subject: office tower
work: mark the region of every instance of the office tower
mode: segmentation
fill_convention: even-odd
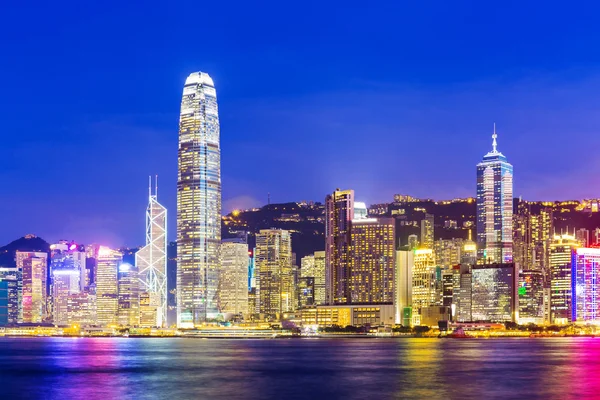
[[[159,297],[157,293],[141,292],[139,298],[139,309],[140,327],[144,328],[148,328],[155,327],[157,322],[157,312],[160,306],[160,301]]]
[[[472,241],[471,234],[471,229],[469,232],[468,239],[464,242],[463,249],[461,255],[461,259],[460,264],[464,264],[473,265],[477,262],[477,247],[476,243]]]
[[[580,229],[575,232],[575,236],[581,247],[587,247],[591,244],[590,241],[590,234],[589,230],[583,228],[581,229]]]
[[[135,266],[125,263],[121,263],[118,267],[118,322],[120,326],[135,327],[140,326],[140,285],[141,283],[137,269]]]
[[[249,254],[248,261],[248,291],[250,291],[254,288],[256,287],[256,275],[255,264],[254,251],[249,251],[248,254]]]
[[[492,151],[486,154],[483,159],[477,166],[477,229],[478,257],[486,263],[505,263],[512,262],[513,208],[513,166],[509,163],[504,155],[497,150],[496,133],[494,124],[493,143]]]
[[[467,266],[461,265],[460,275],[458,285],[458,290],[454,289],[453,294],[453,304],[455,304],[455,320],[459,322],[464,322],[473,321],[472,314],[472,266]]]
[[[391,218],[352,219],[351,228],[350,267],[350,277],[349,281],[350,287],[350,303],[355,304],[363,304],[393,302],[394,298],[394,288],[395,252],[395,220]]]
[[[341,191],[337,188],[332,194],[326,196],[325,203],[326,269],[326,302],[329,304],[344,304],[349,302],[349,270],[350,226],[351,222],[354,217],[354,190]]]
[[[166,326],[167,320],[167,231],[167,209],[159,203],[157,198],[158,182],[156,182],[153,195],[150,181],[148,197],[148,205],[146,211],[146,223],[145,246],[141,248],[135,255],[135,265],[138,272],[141,285],[140,290],[150,293],[150,296],[154,302],[158,301],[156,316],[157,319],[151,326],[161,327]]]
[[[76,244],[65,241],[50,245],[51,253],[50,265],[52,304],[52,315],[53,323],[57,325],[64,325],[68,324],[68,300],[69,296],[80,292],[84,290],[86,281],[88,281],[88,271],[86,268],[86,255],[83,247]]]
[[[104,246],[100,246],[98,250],[96,274],[96,294],[97,316],[97,321],[99,325],[114,325],[118,323],[119,298],[118,295],[118,270],[119,266],[122,262],[122,253]]]
[[[441,293],[441,273],[440,269],[436,267],[432,249],[418,249],[414,251],[414,263],[412,281],[412,302],[413,324],[420,325],[420,309],[424,307],[435,306],[440,306],[442,302]]]
[[[300,278],[314,278],[314,304],[320,305],[321,304],[325,304],[325,260],[326,256],[324,251],[318,251],[311,255],[301,258]]]
[[[20,313],[23,323],[40,323],[45,321],[47,317],[47,253],[37,252],[23,252],[17,251],[16,256],[17,268],[22,274],[22,300],[21,307],[22,309]]]
[[[448,240],[441,239],[435,241],[433,247],[436,264],[445,269],[452,267],[454,265],[460,264],[462,259],[464,244],[464,240],[455,238]]]
[[[454,275],[454,270],[452,267],[442,271],[442,305],[446,307],[451,307],[453,303],[453,292],[455,284]],[[455,266],[459,268],[458,264]]]
[[[518,318],[518,271],[514,263],[476,265],[471,268],[471,306],[472,320],[477,321],[506,322],[509,321],[516,322]]]
[[[314,251],[314,302],[318,305],[325,304],[326,300],[326,251]]]
[[[531,211],[531,204],[527,202],[521,201],[517,208],[517,214],[514,215],[514,260],[520,267],[526,270],[541,270],[547,277],[549,274],[549,247],[552,240],[553,224],[553,213],[551,209],[545,207],[536,213]]]
[[[408,236],[408,247],[410,250],[414,250],[418,248],[419,246],[418,236],[413,234]]]
[[[223,239],[221,246],[221,264],[219,278],[219,308],[222,313],[227,314],[248,314],[248,245],[244,239]]]
[[[542,271],[538,270],[522,270],[519,275],[519,286],[518,290],[519,304],[519,323],[524,324],[529,323],[542,324],[545,322],[544,297],[544,275]]]
[[[555,235],[550,245],[550,252],[549,261],[550,265],[551,313],[551,319],[553,323],[560,324],[565,324],[572,321],[572,251],[580,247],[579,243],[573,235],[564,234],[562,235]]]
[[[368,217],[368,210],[366,204],[363,202],[356,202],[355,200],[354,205],[354,218],[352,219],[364,219]]]
[[[97,323],[96,316],[96,295],[88,292],[79,292],[68,296],[67,301],[67,325],[78,325],[82,326],[89,325],[94,325]]]
[[[220,164],[220,131],[216,93],[213,81],[207,73],[197,72],[188,76],[183,91],[179,128],[178,174],[177,193],[177,323],[179,327],[188,328],[216,317],[218,312],[217,301],[219,258],[219,248],[221,240],[221,187]]]
[[[430,214],[426,214],[424,219],[421,222],[421,247],[429,249],[433,249],[434,241],[434,215]]]
[[[400,250],[396,252],[395,290],[394,308],[395,312],[395,323],[405,326],[412,326],[412,296],[413,280],[414,258],[414,250]]]
[[[258,284],[259,312],[268,316],[277,318],[284,312],[293,311],[295,304],[293,293],[292,259],[291,246],[291,235],[289,231],[273,229],[261,230],[256,236],[255,263],[259,280]]]
[[[98,253],[100,246],[96,244],[85,245],[86,261],[86,273],[87,279],[84,283],[86,288],[90,289],[90,286],[95,285],[97,270],[97,261]]]
[[[304,307],[311,306],[315,304],[314,297],[314,281],[315,281],[314,277],[300,277],[298,284],[298,307],[300,308]]]
[[[22,273],[16,268],[6,268],[0,267],[0,325],[13,324],[18,323],[21,318],[19,314],[21,310],[22,280]]]
[[[573,251],[573,288],[572,321],[595,323],[600,322],[600,248],[578,248]]]

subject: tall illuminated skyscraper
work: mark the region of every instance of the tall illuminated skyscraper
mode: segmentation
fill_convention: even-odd
[[[325,224],[326,246],[326,300],[328,304],[344,304],[350,302],[349,285],[349,269],[350,229],[351,222],[354,217],[354,190],[349,190],[343,191],[336,189],[333,194],[326,196]]]
[[[22,298],[21,309],[19,313],[22,322],[27,323],[37,323],[44,322],[47,316],[47,253],[37,252],[24,252],[16,251],[17,268],[22,274]]]
[[[103,246],[99,247],[97,259],[96,291],[97,319],[98,324],[103,325],[116,324],[118,321],[118,305],[119,301],[118,294],[118,268],[122,261],[122,253]]]
[[[550,253],[549,257],[551,282],[550,285],[551,322],[558,324],[566,324],[572,321],[572,290],[573,286],[572,273],[572,253],[581,246],[574,235],[562,234],[564,235],[555,235],[550,245]]]
[[[142,286],[142,291],[148,293],[148,297],[157,302],[156,319],[151,326],[155,326],[159,327],[166,326],[167,320],[167,272],[166,268],[167,264],[167,209],[159,203],[157,199],[157,190],[158,182],[156,182],[154,195],[152,194],[151,183],[150,181],[148,206],[146,210],[146,245],[139,250],[135,255],[135,262],[136,266]]]
[[[429,249],[433,249],[434,243],[434,215],[430,214],[426,214],[424,219],[421,222],[421,247]]]
[[[218,314],[217,301],[219,258],[219,249],[221,241],[221,187],[220,164],[220,132],[216,92],[212,78],[207,73],[197,72],[189,75],[184,86],[180,112],[177,197],[177,322],[179,327],[189,328],[214,317]]]
[[[291,233],[285,230],[267,229],[259,232],[256,236],[255,260],[258,278],[259,313],[276,317],[286,312],[295,310],[296,300],[293,291],[292,259],[291,244]]]
[[[349,285],[350,289],[350,302],[354,304],[363,304],[389,302],[394,302],[394,274],[396,266],[395,231],[395,220],[391,218],[373,218],[353,219],[351,228],[350,269]]]
[[[236,238],[232,239],[223,239],[221,247],[221,266],[219,276],[219,308],[222,313],[239,314],[248,315],[248,246],[245,240],[241,238]]]
[[[597,323],[600,322],[600,248],[580,248],[573,251],[573,292],[572,321]]]
[[[477,166],[477,231],[478,257],[485,263],[507,263],[513,260],[512,250],[513,242],[513,166],[509,163],[504,155],[497,150],[496,133],[494,124],[493,143],[492,151],[486,154],[483,159]]]

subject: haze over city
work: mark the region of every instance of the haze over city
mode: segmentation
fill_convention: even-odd
[[[5,61],[0,67],[3,97],[0,112],[4,133],[0,161],[0,206],[6,210],[0,244],[31,232],[50,240],[68,239],[117,245],[142,245],[147,175],[159,174],[159,197],[173,216],[176,209],[177,137],[181,87],[190,71],[209,70],[219,89],[222,153],[223,212],[266,204],[268,192],[272,202],[319,200],[336,187],[353,187],[359,200],[369,203],[391,201],[394,192],[436,199],[475,196],[474,165],[490,147],[493,121],[497,123],[498,145],[515,166],[515,195],[531,200],[553,200],[595,197],[598,184],[595,150],[600,143],[597,118],[600,56],[590,49],[599,39],[594,19],[599,7],[591,4],[567,10],[552,6],[442,4],[364,7],[364,3],[350,2],[343,6],[309,2],[302,5],[238,4],[234,11],[223,5],[180,2],[176,5],[144,3],[142,15],[137,3],[121,4],[117,13],[108,4],[95,10],[71,1],[60,14],[44,3],[28,9],[26,29],[17,17],[27,6],[13,4],[4,7],[1,28]],[[195,28],[182,15],[205,15],[203,29],[211,37],[197,37]],[[577,24],[559,23],[571,17]],[[172,235],[176,218],[170,218]]]

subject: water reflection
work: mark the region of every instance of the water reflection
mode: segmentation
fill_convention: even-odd
[[[486,340],[418,339],[353,339],[221,340],[105,338],[92,339],[48,338],[12,339],[0,338],[0,375],[2,382],[2,398],[38,398],[59,399],[166,398],[247,399],[251,398],[320,399],[455,398],[466,399],[497,398],[594,398],[600,391],[600,339],[578,338],[552,339],[490,339]]]

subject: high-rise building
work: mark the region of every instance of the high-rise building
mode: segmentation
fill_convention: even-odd
[[[315,251],[314,254],[314,303],[318,305],[325,304],[326,300],[326,251]]]
[[[394,303],[395,317],[395,323],[405,326],[412,326],[412,300],[413,278],[414,262],[415,254],[413,250],[400,250],[396,252],[395,290],[395,299]]]
[[[268,316],[277,317],[286,312],[293,311],[296,303],[293,293],[292,259],[291,244],[291,235],[288,230],[268,229],[259,231],[256,237],[255,262],[259,281],[258,288],[259,312]]]
[[[349,285],[350,243],[350,229],[351,222],[354,217],[354,190],[341,191],[337,188],[332,194],[328,195],[325,200],[325,225],[326,245],[325,249],[326,253],[326,302],[329,304],[344,304],[350,301]]]
[[[300,277],[298,284],[298,307],[301,308],[314,305],[314,277]]]
[[[104,246],[100,246],[97,257],[96,280],[96,294],[97,316],[97,321],[99,325],[114,325],[118,323],[118,311],[119,307],[118,286],[118,270],[119,266],[122,262],[122,253]]]
[[[425,218],[421,222],[421,245],[423,248],[432,249],[434,244],[434,215],[430,214],[425,214]]]
[[[150,296],[154,302],[158,301],[156,312],[156,320],[151,326],[161,327],[166,326],[167,322],[167,214],[166,208],[159,203],[157,197],[157,192],[158,182],[156,182],[154,194],[152,194],[151,181],[150,181],[148,197],[148,205],[146,211],[146,244],[135,255],[135,266],[138,272],[142,287],[139,289],[150,294]]]
[[[558,324],[565,324],[572,321],[572,254],[573,250],[579,248],[580,244],[573,235],[564,234],[562,235],[555,235],[550,245],[550,250],[549,261],[550,265],[551,313],[551,322]]]
[[[498,264],[476,265],[471,268],[471,306],[472,320],[477,321],[506,322],[518,322],[519,301],[518,296],[518,270],[514,263]]]
[[[40,323],[45,321],[47,317],[47,253],[39,252],[24,252],[16,251],[17,268],[22,274],[22,295],[21,310],[20,314],[22,318],[21,322],[26,323]]]
[[[447,240],[442,239],[434,241],[433,246],[436,265],[446,269],[461,263],[464,247],[464,240],[460,239],[455,238]]]
[[[600,322],[600,248],[578,248],[573,251],[573,292],[572,321],[595,323]]]
[[[118,267],[118,322],[120,326],[135,327],[140,326],[140,286],[141,282],[139,276],[137,268],[135,266],[125,263],[121,263]]]
[[[424,307],[435,306],[442,306],[441,277],[441,270],[435,264],[433,249],[418,249],[414,251],[414,263],[412,275],[412,302],[413,324],[420,325],[420,309]]]
[[[71,325],[75,324],[82,325],[94,325],[97,323],[96,316],[96,295],[88,292],[80,292],[78,293],[69,295],[67,299],[67,324]]]
[[[184,86],[180,112],[177,197],[177,322],[179,327],[189,328],[217,316],[218,311],[217,300],[219,261],[219,249],[221,241],[221,187],[220,164],[220,131],[216,93],[212,78],[207,73],[197,72],[189,75]]]
[[[23,318],[20,315],[21,310],[22,282],[22,272],[15,268],[6,268],[0,267],[0,325],[11,324],[16,324]]]
[[[532,212],[531,202],[520,201],[517,208],[517,212],[514,216],[514,239],[513,237],[514,260],[523,270],[535,270],[542,271],[544,275],[544,279],[549,282],[549,256],[550,252],[549,248],[553,235],[553,213],[551,208],[544,208],[536,212]]]
[[[414,234],[412,234],[408,236],[408,247],[410,250],[414,250],[418,248],[419,247],[419,243],[418,236]]]
[[[88,271],[86,268],[86,257],[83,246],[64,241],[49,246],[51,250],[50,269],[51,279],[52,311],[53,323],[57,325],[64,325],[68,324],[68,299],[70,295],[78,293],[84,290],[86,281],[88,280]]]
[[[508,263],[513,261],[512,249],[513,241],[513,166],[509,163],[504,155],[497,150],[496,133],[494,124],[493,143],[492,151],[486,154],[483,159],[477,166],[477,231],[478,257],[485,263]]]
[[[219,308],[222,313],[229,314],[248,314],[248,267],[249,263],[248,252],[248,246],[245,240],[236,238],[234,239],[223,239],[221,246],[221,264],[219,276]]]
[[[546,322],[545,318],[544,299],[544,275],[542,271],[538,270],[524,270],[520,272],[518,293],[519,299],[519,324],[529,323],[542,324]]]
[[[454,319],[459,322],[464,322],[473,321],[472,310],[472,272],[471,270],[472,266],[463,267],[461,264],[461,269],[458,290],[453,290],[453,304],[455,304],[455,311],[456,315]]]
[[[313,284],[314,286],[314,304],[320,305],[325,303],[325,260],[326,256],[324,251],[318,251],[313,254],[306,256],[301,259],[300,278],[314,278]]]
[[[575,237],[579,242],[581,247],[587,247],[591,244],[590,239],[590,233],[588,229],[582,228],[583,229],[578,229],[575,233]]]
[[[354,219],[351,225],[350,270],[350,303],[355,304],[385,303],[394,301],[394,271],[396,267],[395,257],[396,253],[395,244],[395,220],[391,218],[372,218]]]

